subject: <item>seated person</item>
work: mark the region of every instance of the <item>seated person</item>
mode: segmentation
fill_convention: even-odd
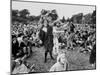
[[[19,58],[15,60],[14,59],[15,65],[12,71],[12,74],[14,74],[27,73],[34,72],[34,64],[32,65],[31,66],[28,62],[24,61],[22,61],[24,60]]]
[[[58,55],[57,59],[57,63],[54,64],[50,69],[51,72],[62,71],[67,71],[68,69],[68,63],[66,59],[65,58],[65,54],[63,53],[59,55]]]
[[[25,56],[23,55],[29,56],[30,54],[30,45],[31,45],[29,41],[28,42],[28,37],[26,36],[23,37],[23,42],[21,42],[20,47],[21,52],[20,56]]]
[[[19,52],[19,43],[17,39],[16,35],[12,35],[12,54],[14,58],[15,59],[16,59]]]

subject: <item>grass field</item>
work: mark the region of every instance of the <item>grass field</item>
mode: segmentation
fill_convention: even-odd
[[[68,58],[69,65],[68,69],[69,71],[78,70],[88,70],[95,69],[95,66],[91,66],[89,63],[89,54],[80,53],[79,50],[81,49],[78,48],[73,49],[75,50],[69,50],[63,49],[66,50],[67,53],[66,54],[67,60]],[[47,59],[47,63],[44,63],[44,53],[45,51],[43,47],[39,48],[33,47],[32,52],[33,50],[32,56],[25,61],[29,62],[31,64],[35,64],[35,72],[48,72],[51,67],[56,61],[56,57],[55,56],[55,60],[51,60],[50,55],[49,57],[49,53]]]

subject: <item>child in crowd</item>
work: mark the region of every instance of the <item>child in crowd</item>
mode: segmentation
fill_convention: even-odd
[[[50,72],[61,71],[67,71],[68,69],[68,61],[66,60],[65,53],[63,53],[59,55],[58,54],[57,61],[50,69]]]

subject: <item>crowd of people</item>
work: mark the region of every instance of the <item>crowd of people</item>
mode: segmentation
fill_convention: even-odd
[[[55,29],[58,29],[58,27],[54,25],[57,19],[56,17],[55,19],[54,15],[57,17],[57,15],[55,15],[56,12],[53,9],[52,14],[48,13],[51,11],[45,12],[42,11],[42,14],[40,20],[37,24],[28,23],[28,24],[19,23],[17,22],[12,24],[11,27],[12,43],[12,60],[15,60],[11,62],[15,63],[12,67],[12,71],[13,71],[17,63],[21,66],[23,63],[24,67],[22,68],[28,68],[27,73],[30,73],[28,72],[33,71],[34,73],[33,66],[29,68],[28,65],[28,63],[25,63],[25,59],[32,55],[32,48],[33,46],[37,47],[41,47],[43,45],[43,41],[40,39],[39,34],[41,29],[48,34],[53,34],[53,37],[50,38],[53,38],[53,46],[52,50],[54,56],[55,54],[57,57],[57,63],[56,63],[51,67],[50,71],[67,71],[68,69],[68,62],[65,56],[66,56],[66,52],[61,52],[61,49],[72,50],[73,50],[77,47],[79,47],[81,48],[80,53],[89,52],[90,54],[90,62],[91,64],[95,64],[96,62],[96,28],[92,28],[89,24],[87,28],[87,24],[83,24],[85,25],[83,28],[77,24],[72,23],[74,22],[70,22],[63,24],[67,26],[66,29],[62,26],[61,28],[63,28],[63,32],[59,32]],[[49,24],[52,28],[53,29],[51,33],[50,29],[49,32],[47,26]],[[20,71],[19,73],[21,73]]]
[[[38,37],[37,39],[37,35],[38,35],[36,31],[38,30],[34,27],[33,27],[30,25],[29,24],[27,25],[19,23],[12,25],[12,51],[11,49],[12,55],[12,61],[13,59],[12,63],[14,63],[12,68],[12,72],[15,68],[16,64],[15,63],[19,64],[20,66],[23,64],[24,64],[25,61],[24,60],[29,57],[31,56],[32,52],[32,48],[33,46],[38,47],[41,45],[39,43],[43,41],[39,41]],[[22,65],[22,69],[23,68],[28,68],[26,67],[25,66],[27,65],[24,65],[24,67]],[[14,71],[14,73],[18,73],[16,72]],[[29,70],[26,71],[29,72]]]

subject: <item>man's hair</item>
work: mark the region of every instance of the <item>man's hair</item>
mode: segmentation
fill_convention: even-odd
[[[12,35],[12,39],[14,38],[18,38],[17,37],[16,35]]]
[[[24,35],[25,34],[20,33],[19,35],[18,33],[18,37],[20,37]]]
[[[23,36],[22,40],[23,38],[23,41],[26,37],[27,39],[27,36]]]

